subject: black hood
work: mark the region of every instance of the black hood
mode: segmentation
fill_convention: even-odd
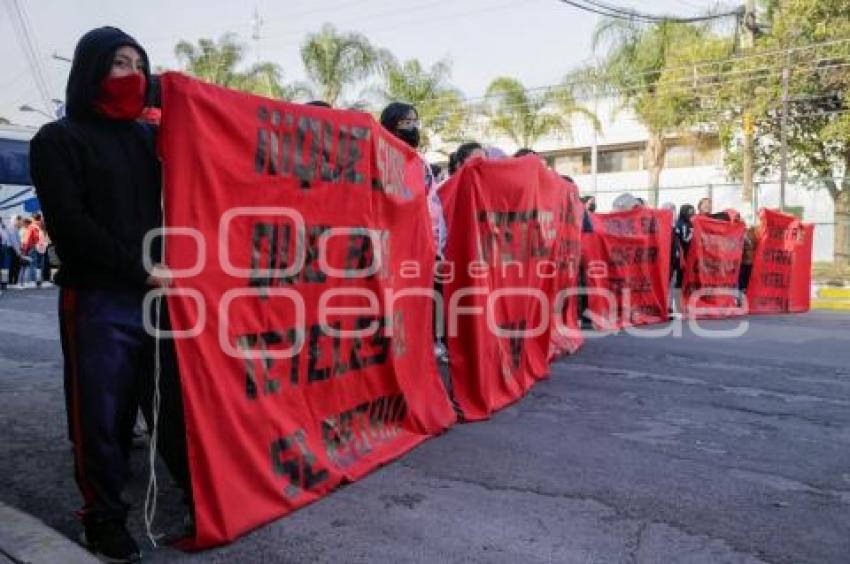
[[[132,46],[138,50],[144,62],[144,71],[148,86],[150,88],[150,78],[149,61],[145,50],[129,35],[116,27],[102,27],[90,31],[81,37],[75,48],[72,65],[66,89],[66,114],[73,118],[85,118],[97,115],[93,108],[93,103],[99,92],[100,84],[110,71],[115,52],[122,46]]]

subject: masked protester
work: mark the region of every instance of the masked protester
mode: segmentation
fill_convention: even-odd
[[[400,102],[392,102],[382,112],[380,118],[381,125],[398,138],[414,149],[418,149],[420,142],[420,123],[417,111],[412,105]],[[420,155],[426,187],[428,191],[428,204],[432,227],[432,233],[438,257],[442,257],[445,244],[445,221],[442,210],[442,206],[437,193],[437,183],[430,167],[426,160]]]
[[[132,562],[140,559],[139,548],[125,527],[128,505],[121,496],[128,474],[128,456],[136,413],[140,406],[150,424],[155,342],[143,327],[143,297],[153,287],[169,285],[168,270],[157,265],[149,274],[143,263],[143,238],[147,232],[162,225],[160,165],[155,155],[155,126],[139,121],[151,81],[148,58],[142,46],[118,28],[104,27],[87,32],[76,45],[66,93],[66,117],[43,126],[31,142],[31,174],[61,265],[56,277],[60,290],[59,316],[65,371],[65,384],[69,434],[73,444],[75,477],[83,497],[82,517],[85,545],[103,560],[113,562]],[[171,343],[165,343],[161,361],[159,435],[160,452],[178,484],[188,489],[181,404]],[[152,249],[149,258],[154,265],[159,262],[159,249]],[[168,311],[162,310],[163,324]]]
[[[381,125],[395,136],[414,149],[418,149],[420,144],[420,122],[418,114],[414,106],[400,102],[392,102],[382,112],[380,118]],[[428,206],[437,261],[442,261],[446,239],[446,226],[441,203],[437,193],[438,184],[427,161],[420,155],[425,183],[428,193]],[[440,362],[447,362],[447,352],[442,337],[444,332],[437,325],[437,315],[435,315],[434,335],[435,339],[435,354]],[[438,279],[435,283],[435,291],[441,292],[442,286]]]

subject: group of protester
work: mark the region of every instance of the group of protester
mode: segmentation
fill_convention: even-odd
[[[128,455],[137,412],[140,408],[151,426],[154,350],[170,359],[161,365],[158,448],[175,480],[185,492],[190,516],[192,511],[179,380],[173,358],[172,342],[158,347],[144,327],[141,304],[150,288],[170,286],[170,274],[154,248],[152,272],[143,267],[142,244],[145,234],[162,226],[161,166],[156,153],[157,127],[140,119],[152,100],[152,77],[146,52],[132,37],[112,26],[89,31],[77,43],[66,90],[66,116],[41,128],[30,144],[31,175],[62,264],[55,278],[60,290],[60,316],[69,435],[74,445],[75,477],[85,502],[81,512],[87,546],[97,555],[114,562],[133,562],[142,557],[137,544],[125,528],[128,506],[121,494],[128,474]],[[3,272],[10,272],[4,283],[41,283],[49,241],[41,214],[16,219],[0,230],[3,244]],[[447,232],[438,190],[441,183],[472,159],[507,158],[503,151],[474,142],[461,144],[450,157],[446,172],[421,158],[436,260],[443,258]],[[420,148],[421,123],[415,106],[394,101],[381,112],[380,125],[415,150]],[[681,257],[686,255],[692,234],[693,205],[682,206],[674,226],[677,251],[677,280],[681,282]],[[615,201],[615,209],[626,209],[646,203],[626,193]],[[445,343],[435,338],[435,355],[445,360]],[[711,201],[704,201],[698,206],[700,213],[711,214]],[[22,264],[23,278],[11,275],[16,260]],[[595,201],[585,198],[587,214],[595,213]],[[168,321],[167,303],[162,304],[162,323]],[[512,156],[535,154],[528,148]]]
[[[713,200],[707,196],[699,200],[696,207],[691,204],[682,204],[677,211],[676,205],[671,202],[664,203],[660,208],[670,210],[672,219],[672,228],[670,263],[671,282],[670,303],[670,313],[676,313],[679,308],[676,295],[682,286],[684,270],[694,230],[693,221],[694,216],[701,215],[714,219],[726,221],[741,221],[740,216],[736,213],[728,211],[713,212]],[[754,260],[757,231],[756,226],[750,226],[745,229],[738,285],[738,291],[742,296],[746,291],[748,286]],[[629,193],[623,193],[615,199],[612,206],[613,211],[624,211],[647,206],[646,201]],[[585,213],[582,230],[587,233],[593,230],[593,223],[590,217],[596,210],[596,202],[594,196],[585,196],[580,199],[585,206]]]
[[[0,291],[10,288],[21,288],[29,286],[41,287],[43,282],[51,282],[51,268],[56,262],[51,242],[45,226],[43,216],[39,211],[28,217],[17,215],[12,216],[7,223],[0,216]]]
[[[445,220],[438,192],[441,185],[459,170],[466,163],[474,159],[499,159],[508,158],[507,154],[497,147],[486,147],[477,141],[470,141],[462,144],[449,155],[447,170],[437,164],[429,163],[421,153],[417,155],[421,159],[426,187],[428,191],[428,207],[431,220],[432,235],[436,252],[435,261],[443,260],[447,235]],[[417,110],[413,105],[402,102],[393,102],[384,108],[380,116],[380,122],[383,127],[414,149],[419,149],[421,125]],[[444,364],[448,363],[448,352],[442,331],[434,324],[434,353],[439,362]],[[513,157],[522,157],[536,152],[527,148],[523,148],[514,153]],[[435,280],[435,291],[442,293],[441,284]]]

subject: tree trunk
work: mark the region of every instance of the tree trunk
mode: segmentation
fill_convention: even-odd
[[[850,265],[850,189],[845,186],[842,190],[837,191],[834,195],[834,263],[844,265]]]
[[[649,205],[656,208],[659,206],[659,195],[660,175],[664,165],[664,160],[666,152],[666,146],[663,133],[659,131],[651,131],[646,145],[645,154],[646,165],[649,175],[650,200]]]

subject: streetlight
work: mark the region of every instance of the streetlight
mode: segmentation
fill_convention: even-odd
[[[19,111],[24,112],[33,112],[38,113],[42,115],[51,120],[55,119],[54,117],[43,111],[26,104],[19,107]]]

